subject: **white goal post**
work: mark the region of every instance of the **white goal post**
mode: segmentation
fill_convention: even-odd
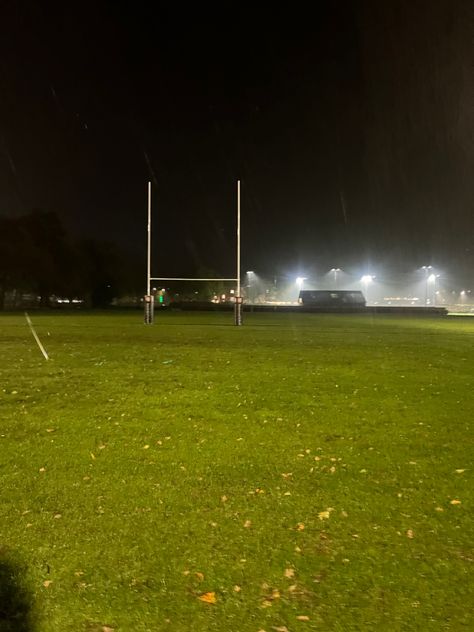
[[[151,277],[151,239],[152,235],[151,224],[152,217],[151,208],[151,181],[148,182],[148,211],[147,234],[147,265],[146,294],[144,298],[145,314],[145,324],[152,324],[154,320],[154,300],[151,294],[151,281],[195,281],[199,282],[214,281],[227,281],[236,282],[237,286],[235,298],[234,315],[234,324],[238,326],[242,325],[242,308],[241,283],[240,233],[240,202],[241,198],[240,191],[240,180],[237,181],[237,219],[236,242],[236,278],[207,278],[185,277]]]

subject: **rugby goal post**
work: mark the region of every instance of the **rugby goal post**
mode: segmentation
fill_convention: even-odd
[[[241,285],[240,232],[241,196],[240,191],[240,179],[237,182],[237,216],[236,239],[236,278],[206,278],[184,277],[151,277],[151,238],[152,234],[151,227],[152,222],[151,201],[151,181],[148,182],[148,211],[147,234],[147,265],[146,294],[144,297],[144,320],[145,324],[153,324],[154,320],[154,297],[151,292],[151,281],[186,281],[207,282],[211,281],[220,282],[236,282],[236,291],[234,309],[234,323],[237,327],[242,325],[242,308]]]

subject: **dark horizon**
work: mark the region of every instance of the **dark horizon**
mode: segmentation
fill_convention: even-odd
[[[474,51],[474,7],[468,0],[409,3],[357,1],[319,3],[317,17],[272,9],[271,18],[266,11],[209,10],[135,9],[110,3],[73,8],[26,2],[8,2],[1,8],[0,125],[0,216],[17,216],[38,208],[57,213],[72,234],[115,241],[141,260],[145,258],[147,181],[153,181],[154,233],[153,275],[193,275],[202,266],[227,276],[234,274],[236,181],[242,180],[242,271],[253,269],[269,275],[308,269],[392,267],[396,272],[432,264],[472,281],[474,265],[473,173]]]

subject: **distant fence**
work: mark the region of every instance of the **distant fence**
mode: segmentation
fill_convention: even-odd
[[[256,304],[254,305],[244,304],[243,307],[244,312],[275,313],[339,313],[346,314],[350,313],[367,314],[400,314],[424,316],[445,316],[449,313],[445,308],[439,307],[417,307],[387,306],[363,307],[351,306],[343,307],[339,306],[329,307],[320,307],[300,305],[276,305]],[[173,302],[169,308],[187,311],[233,311],[233,303],[216,303],[195,301],[189,302]]]

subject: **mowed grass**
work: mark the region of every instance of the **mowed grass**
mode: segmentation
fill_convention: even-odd
[[[17,564],[41,632],[114,630],[118,632],[179,631],[434,630],[473,630],[472,423],[474,416],[474,321],[457,319],[295,314],[246,314],[243,328],[233,327],[231,314],[193,313],[159,313],[154,326],[143,326],[141,313],[111,314],[32,314],[33,322],[52,359],[45,362],[21,314],[0,316],[0,403],[1,559]]]

